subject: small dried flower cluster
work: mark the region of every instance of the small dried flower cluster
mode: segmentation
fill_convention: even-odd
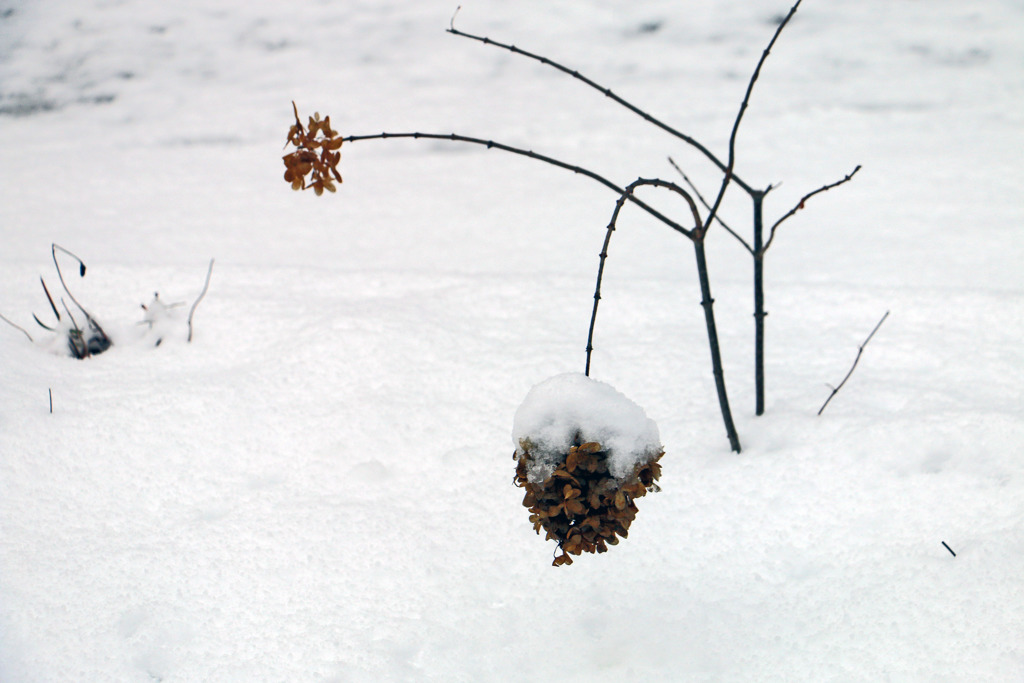
[[[529,443],[523,443],[517,456],[516,485],[526,489],[523,505],[529,509],[531,521],[537,534],[544,528],[547,539],[555,540],[561,553],[554,558],[553,567],[572,563],[571,555],[606,552],[609,545],[616,545],[620,537],[625,538],[638,510],[634,501],[648,492],[660,490],[655,482],[661,475],[660,453],[648,462],[637,464],[633,474],[624,481],[617,481],[608,473],[607,454],[598,442],[588,442],[572,446],[561,464],[544,483],[536,484],[528,480]]]
[[[291,184],[293,190],[304,190],[311,187],[319,197],[325,189],[331,192],[337,191],[334,182],[342,183],[342,179],[336,168],[341,156],[339,150],[344,140],[330,126],[329,116],[321,120],[318,112],[309,118],[308,129],[302,125],[294,101],[293,108],[295,115],[295,124],[290,128],[286,145],[293,145],[296,149],[282,158],[286,167],[284,179]]]

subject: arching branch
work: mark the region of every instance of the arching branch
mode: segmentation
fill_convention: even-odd
[[[686,184],[704,207],[710,211],[710,206],[691,180],[670,155],[667,160],[680,175]],[[753,256],[754,251],[747,241],[721,219],[717,212],[714,219],[732,236]]]
[[[626,190],[606,178],[588,169],[561,161],[555,158],[524,149],[489,140],[456,134],[440,134],[413,132],[409,133],[392,133],[385,132],[377,134],[347,136],[343,138],[344,142],[355,142],[360,140],[409,138],[414,139],[429,139],[458,142],[480,145],[490,149],[496,149],[538,160],[592,179],[621,196]],[[687,234],[688,230],[636,197],[630,194],[629,200],[662,222],[680,233]]]
[[[645,186],[655,186],[668,188],[684,197],[690,207],[695,223],[695,229],[699,229],[701,221],[696,205],[693,200],[685,190],[672,183],[658,179],[649,179],[639,178],[625,188],[617,201],[611,218],[606,230],[606,234],[599,257],[599,265],[594,296],[594,300],[589,327],[586,351],[585,375],[589,376],[593,346],[593,339],[599,303],[601,298],[601,290],[603,275],[612,233],[615,231],[619,215],[627,199],[631,198],[638,187]],[[683,234],[689,239],[694,240],[694,231],[683,230]]]
[[[714,314],[704,244],[705,230],[696,204],[690,194],[676,184],[659,179],[639,178],[624,189],[617,202],[607,229],[600,259],[587,345],[586,375],[589,375],[593,343],[593,336],[600,299],[600,291],[611,235],[615,229],[618,217],[627,199],[633,196],[637,187],[650,186],[666,188],[682,196],[689,206],[694,222],[694,230],[684,232],[694,245],[698,275],[702,297],[701,304],[704,311],[714,378],[721,412],[731,449],[735,452],[741,452],[741,447],[732,417],[727,394]]]

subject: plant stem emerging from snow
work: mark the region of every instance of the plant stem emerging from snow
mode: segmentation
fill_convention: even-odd
[[[817,414],[820,416],[832,399],[845,384],[853,373],[866,346],[871,340],[874,335],[889,315],[889,311],[886,312],[862,344],[858,348],[858,352],[850,369],[839,385],[833,388],[831,393],[819,410]]]
[[[80,359],[96,353],[100,353],[107,349],[112,343],[101,327],[86,309],[81,305],[70,291],[63,277],[56,254],[58,250],[78,261],[80,278],[86,275],[86,267],[83,261],[73,253],[64,248],[52,242],[51,247],[52,257],[61,283],[65,291],[74,303],[86,318],[88,333],[79,328],[66,304],[62,301],[66,311],[73,324],[73,334],[69,340],[69,346],[74,357]],[[51,307],[53,302],[51,297]]]
[[[30,334],[26,330],[10,320],[1,314],[0,315],[0,319],[7,323],[13,327],[23,332],[30,342],[34,341],[33,340]]]
[[[214,263],[214,259],[211,259],[208,269],[204,285],[202,290],[198,297],[191,307],[188,318],[188,331],[189,329],[187,340],[190,344],[192,340],[193,332],[193,327],[192,323],[194,314],[197,307],[206,294],[208,289]]]
[[[600,256],[594,300],[587,341],[585,374],[589,377],[593,347],[593,340],[604,270],[611,238],[622,208],[638,187],[651,186],[666,188],[682,196],[689,206],[696,227],[683,233],[694,245],[702,298],[701,304],[704,309],[714,378],[720,407],[731,449],[737,453],[741,452],[740,442],[733,422],[726,389],[714,313],[704,246],[705,230],[696,204],[691,196],[679,186],[665,180],[639,178],[624,189],[617,202],[607,229]]]

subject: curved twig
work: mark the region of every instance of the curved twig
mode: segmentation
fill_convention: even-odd
[[[705,233],[696,203],[686,190],[673,183],[659,179],[638,179],[626,187],[618,200],[607,230],[600,258],[597,282],[595,289],[594,302],[588,335],[586,371],[588,376],[593,346],[593,336],[600,297],[600,289],[611,236],[622,208],[627,198],[631,198],[638,187],[646,185],[670,189],[684,198],[691,210],[695,226],[693,230],[684,232],[694,245],[702,299],[701,304],[704,311],[712,364],[712,370],[721,412],[731,449],[737,453],[741,452],[740,442],[733,422],[727,394],[714,314],[704,244]]]
[[[90,332],[96,332],[95,336],[86,339],[85,334],[78,326],[65,302],[61,299],[63,306],[73,324],[73,328],[81,340],[82,346],[82,353],[78,354],[73,338],[69,342],[76,358],[88,357],[94,352],[90,347],[94,346],[97,354],[107,349],[112,343],[109,337],[95,319],[77,300],[68,288],[56,257],[56,251],[59,250],[78,261],[79,265],[80,277],[84,277],[86,273],[86,267],[83,261],[76,255],[61,246],[51,243],[51,250],[52,256],[61,283],[65,291],[86,318],[86,322]]]
[[[593,347],[593,338],[596,322],[605,265],[612,234],[616,228],[618,217],[624,204],[633,194],[638,187],[648,185],[666,187],[680,194],[687,200],[695,219],[695,225],[699,228],[701,221],[696,206],[691,198],[685,191],[672,183],[658,179],[649,179],[639,178],[625,188],[617,201],[611,218],[606,230],[606,234],[599,257],[599,265],[594,296],[594,302],[589,326],[586,353],[585,375],[589,377]],[[693,240],[693,231],[683,231],[686,237]]]
[[[202,291],[191,307],[188,318],[188,331],[189,329],[187,340],[189,343],[192,341],[193,331],[192,321],[194,313],[197,307],[206,294],[209,286],[212,273],[212,269],[214,264],[214,259],[211,259]]]
[[[31,336],[26,330],[4,316],[0,313],[0,320],[2,320],[18,330],[22,331],[29,340],[29,341],[35,343]]]
[[[612,90],[599,84],[575,70],[567,67],[546,57],[523,50],[514,45],[502,43],[489,38],[464,32],[454,28],[454,16],[452,26],[446,31],[452,34],[504,49],[516,54],[532,59],[556,69],[584,83],[657,127],[682,140],[699,151],[723,172],[727,172],[727,166],[706,147],[692,137],[681,132],[658,119],[614,93]],[[734,181],[748,193],[756,191],[738,177],[733,177]]]
[[[87,318],[91,317],[81,304],[78,302],[70,291],[63,277],[61,269],[56,257],[56,251],[59,250],[76,260],[80,267],[80,277],[84,277],[86,273],[86,267],[84,263],[78,256],[66,249],[52,242],[51,247],[51,253],[58,275],[60,281],[65,291],[78,308],[87,316]]]
[[[851,180],[856,173],[862,168],[858,164],[856,168],[840,180],[817,189],[803,196],[795,206],[772,225],[769,232],[769,238],[760,251],[761,254],[765,253],[772,243],[779,225],[789,218],[796,214],[799,210],[803,209],[806,201],[816,195],[827,191],[843,184]]]
[[[342,138],[343,142],[353,142],[362,140],[402,138],[443,140],[482,145],[489,149],[497,149],[541,161],[590,178],[621,195],[625,190],[604,177],[588,169],[570,164],[551,157],[490,140],[455,134],[439,134],[415,132],[411,133],[392,133],[384,132],[379,134],[355,135]],[[630,194],[629,200],[671,228],[686,235],[690,231]]]
[[[40,281],[52,310],[58,322],[60,322],[61,318],[56,306],[45,282],[42,276],[40,276]],[[49,330],[50,328],[43,324],[33,312],[33,316],[39,325]]]

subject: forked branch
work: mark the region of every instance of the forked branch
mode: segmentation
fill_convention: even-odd
[[[775,237],[777,228],[786,220],[794,215],[799,211],[805,208],[805,202],[816,195],[822,193],[839,186],[851,180],[856,173],[862,168],[858,164],[856,168],[839,181],[823,186],[803,196],[791,210],[781,217],[771,226],[768,239],[765,243],[761,250],[761,254],[767,251]]]

